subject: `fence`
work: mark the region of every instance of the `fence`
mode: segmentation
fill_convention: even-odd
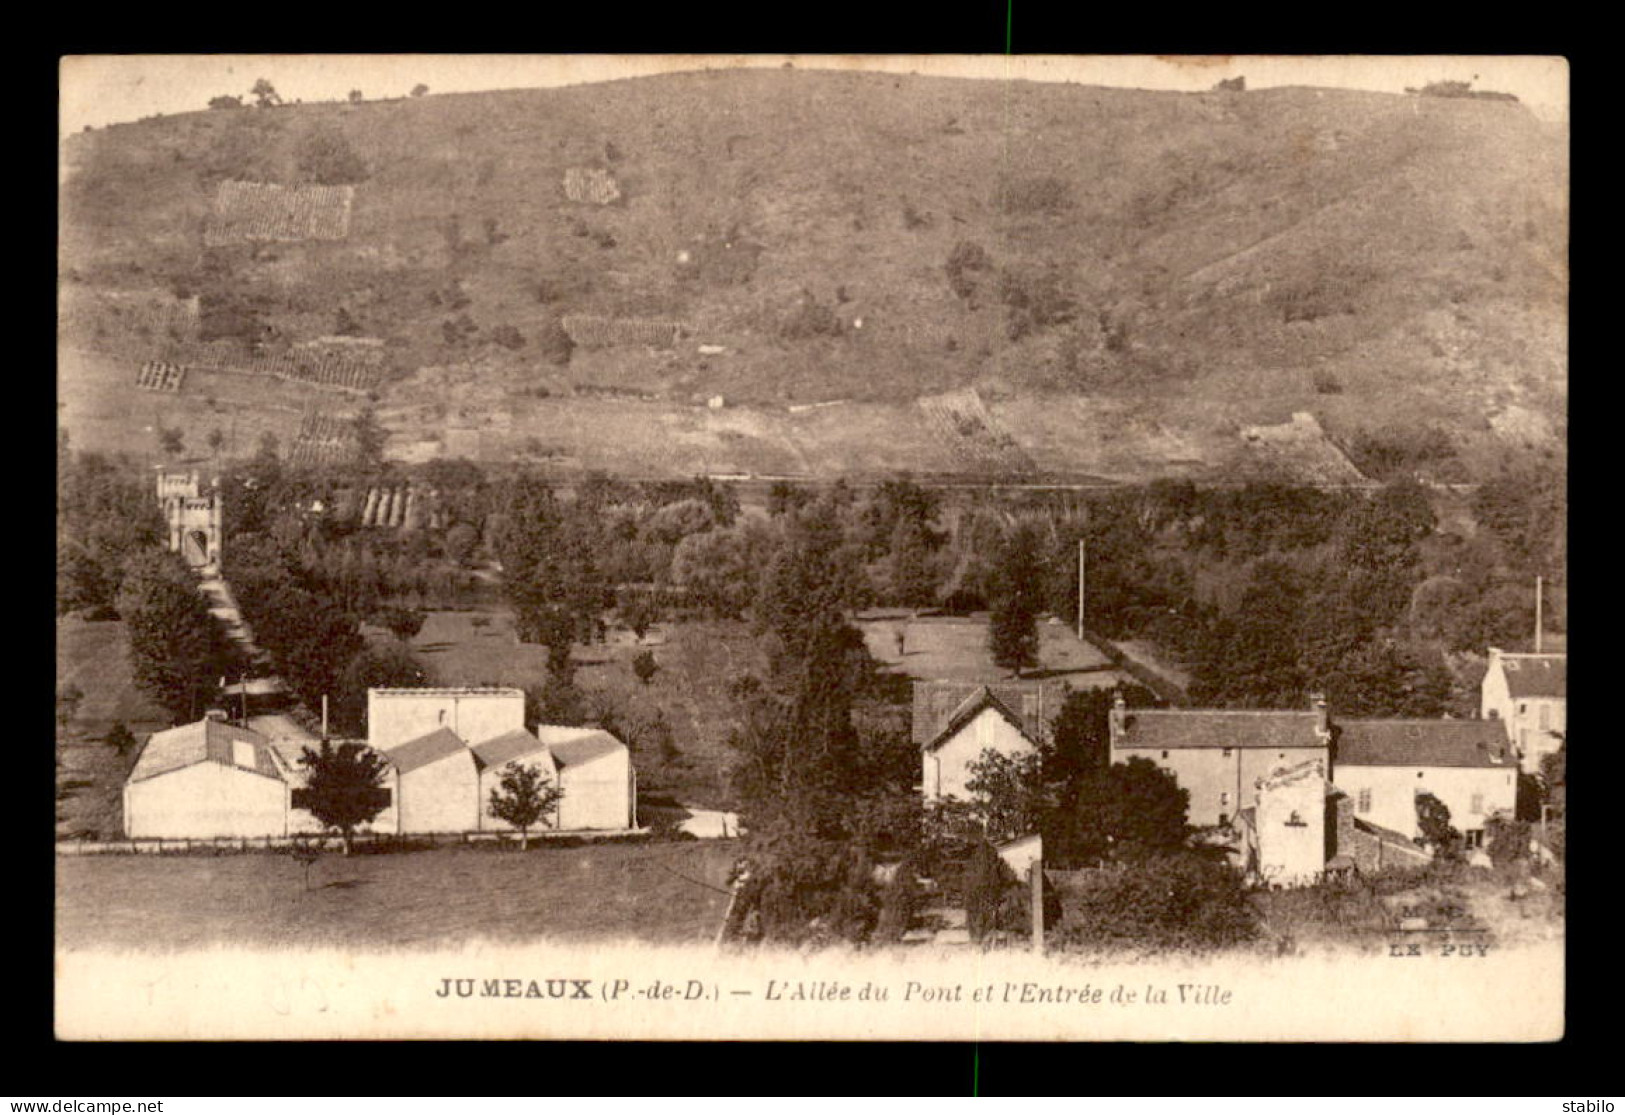
[[[144,855],[238,854],[282,852],[303,843],[328,851],[342,851],[343,843],[341,836],[312,834],[297,836],[224,837],[205,838],[149,838],[102,841],[70,839],[56,841],[57,855]],[[391,834],[367,833],[354,836],[352,846],[380,852],[417,850],[428,847],[520,844],[521,838],[516,831]],[[646,839],[653,830],[645,827],[625,830],[535,830],[528,835],[531,843],[568,839],[587,842],[609,842]]]

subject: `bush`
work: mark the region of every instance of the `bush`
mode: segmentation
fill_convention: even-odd
[[[833,310],[817,301],[810,291],[804,289],[795,309],[780,322],[778,332],[781,340],[798,340],[821,336],[838,337],[842,331],[842,322]]]
[[[342,135],[334,131],[323,129],[308,133],[299,140],[295,149],[295,164],[301,181],[324,185],[354,184],[366,181],[370,173],[365,163]]]
[[[979,244],[967,241],[960,241],[952,249],[945,266],[951,288],[958,297],[969,300],[977,289],[977,274],[989,270],[992,265],[989,256]]]
[[[965,870],[964,897],[969,932],[973,940],[979,941],[994,930],[1020,931],[1024,924],[1019,901],[1012,903],[1011,898],[1019,899],[1024,895],[1021,883],[989,842],[981,841],[976,844]]]
[[[635,675],[642,684],[648,685],[660,668],[654,655],[651,651],[645,650],[632,659],[632,669]]]
[[[1251,940],[1258,932],[1257,915],[1246,894],[1240,874],[1224,864],[1194,853],[1184,852],[1173,855],[1149,857],[1134,864],[1102,872],[1076,894],[1066,913],[1063,934],[1068,942],[1091,946],[1200,950],[1229,947]]]

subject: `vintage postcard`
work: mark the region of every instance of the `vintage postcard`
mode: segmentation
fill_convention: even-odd
[[[61,63],[57,596],[56,1033],[63,1040],[477,1038],[1552,1042],[1565,1034],[1568,174],[1568,64],[1552,57],[558,56],[76,56]]]

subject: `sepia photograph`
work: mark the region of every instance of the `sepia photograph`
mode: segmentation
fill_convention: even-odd
[[[1552,1042],[1564,1037],[1570,72],[1561,57],[770,55],[101,55],[61,60],[58,195],[55,910],[56,1037],[65,1040],[541,1038],[600,1039]]]

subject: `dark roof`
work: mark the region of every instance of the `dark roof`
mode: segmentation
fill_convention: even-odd
[[[548,740],[548,746],[557,765],[561,767],[576,766],[604,756],[625,750],[625,745],[608,733],[601,730],[592,730],[588,733],[567,738]],[[545,732],[545,725],[538,733]]]
[[[1400,845],[1415,850],[1417,845],[1410,837],[1403,833],[1357,817],[1353,821],[1353,825],[1356,830],[1372,835],[1388,843]]]
[[[1566,655],[1502,654],[1501,662],[1509,693],[1514,698],[1566,698]]]
[[[1354,720],[1336,722],[1336,765],[1343,766],[1498,767],[1512,763],[1504,725],[1494,720]]]
[[[427,734],[405,742],[385,753],[386,758],[402,774],[424,767],[456,753],[469,751],[463,740],[448,728],[440,727]]]
[[[915,746],[924,749],[940,736],[944,728],[967,702],[977,698],[984,691],[993,693],[1007,709],[1021,718],[1024,730],[1030,738],[1041,741],[1047,739],[1050,720],[1059,713],[1066,694],[1066,687],[1063,681],[1038,679],[983,682],[938,679],[916,680],[913,687],[912,736]]]
[[[924,745],[924,750],[931,751],[939,747],[982,712],[988,710],[994,711],[1008,722],[1026,739],[1036,745],[1033,735],[1019,717],[987,686],[982,686],[979,690],[970,694],[963,699],[939,732]]]
[[[519,758],[546,750],[546,745],[534,735],[522,729],[514,729],[474,746],[475,755],[488,767],[495,767]]]
[[[1315,711],[1151,709],[1126,711],[1123,734],[1113,743],[1118,748],[1176,749],[1181,748],[1246,748],[1277,749],[1322,747],[1326,744],[1317,732],[1318,715]]]
[[[286,780],[267,739],[260,733],[219,720],[205,719],[194,723],[155,733],[147,740],[127,780],[137,782],[208,761],[280,780]],[[240,766],[236,760],[236,743],[246,743],[252,747],[253,767]]]

